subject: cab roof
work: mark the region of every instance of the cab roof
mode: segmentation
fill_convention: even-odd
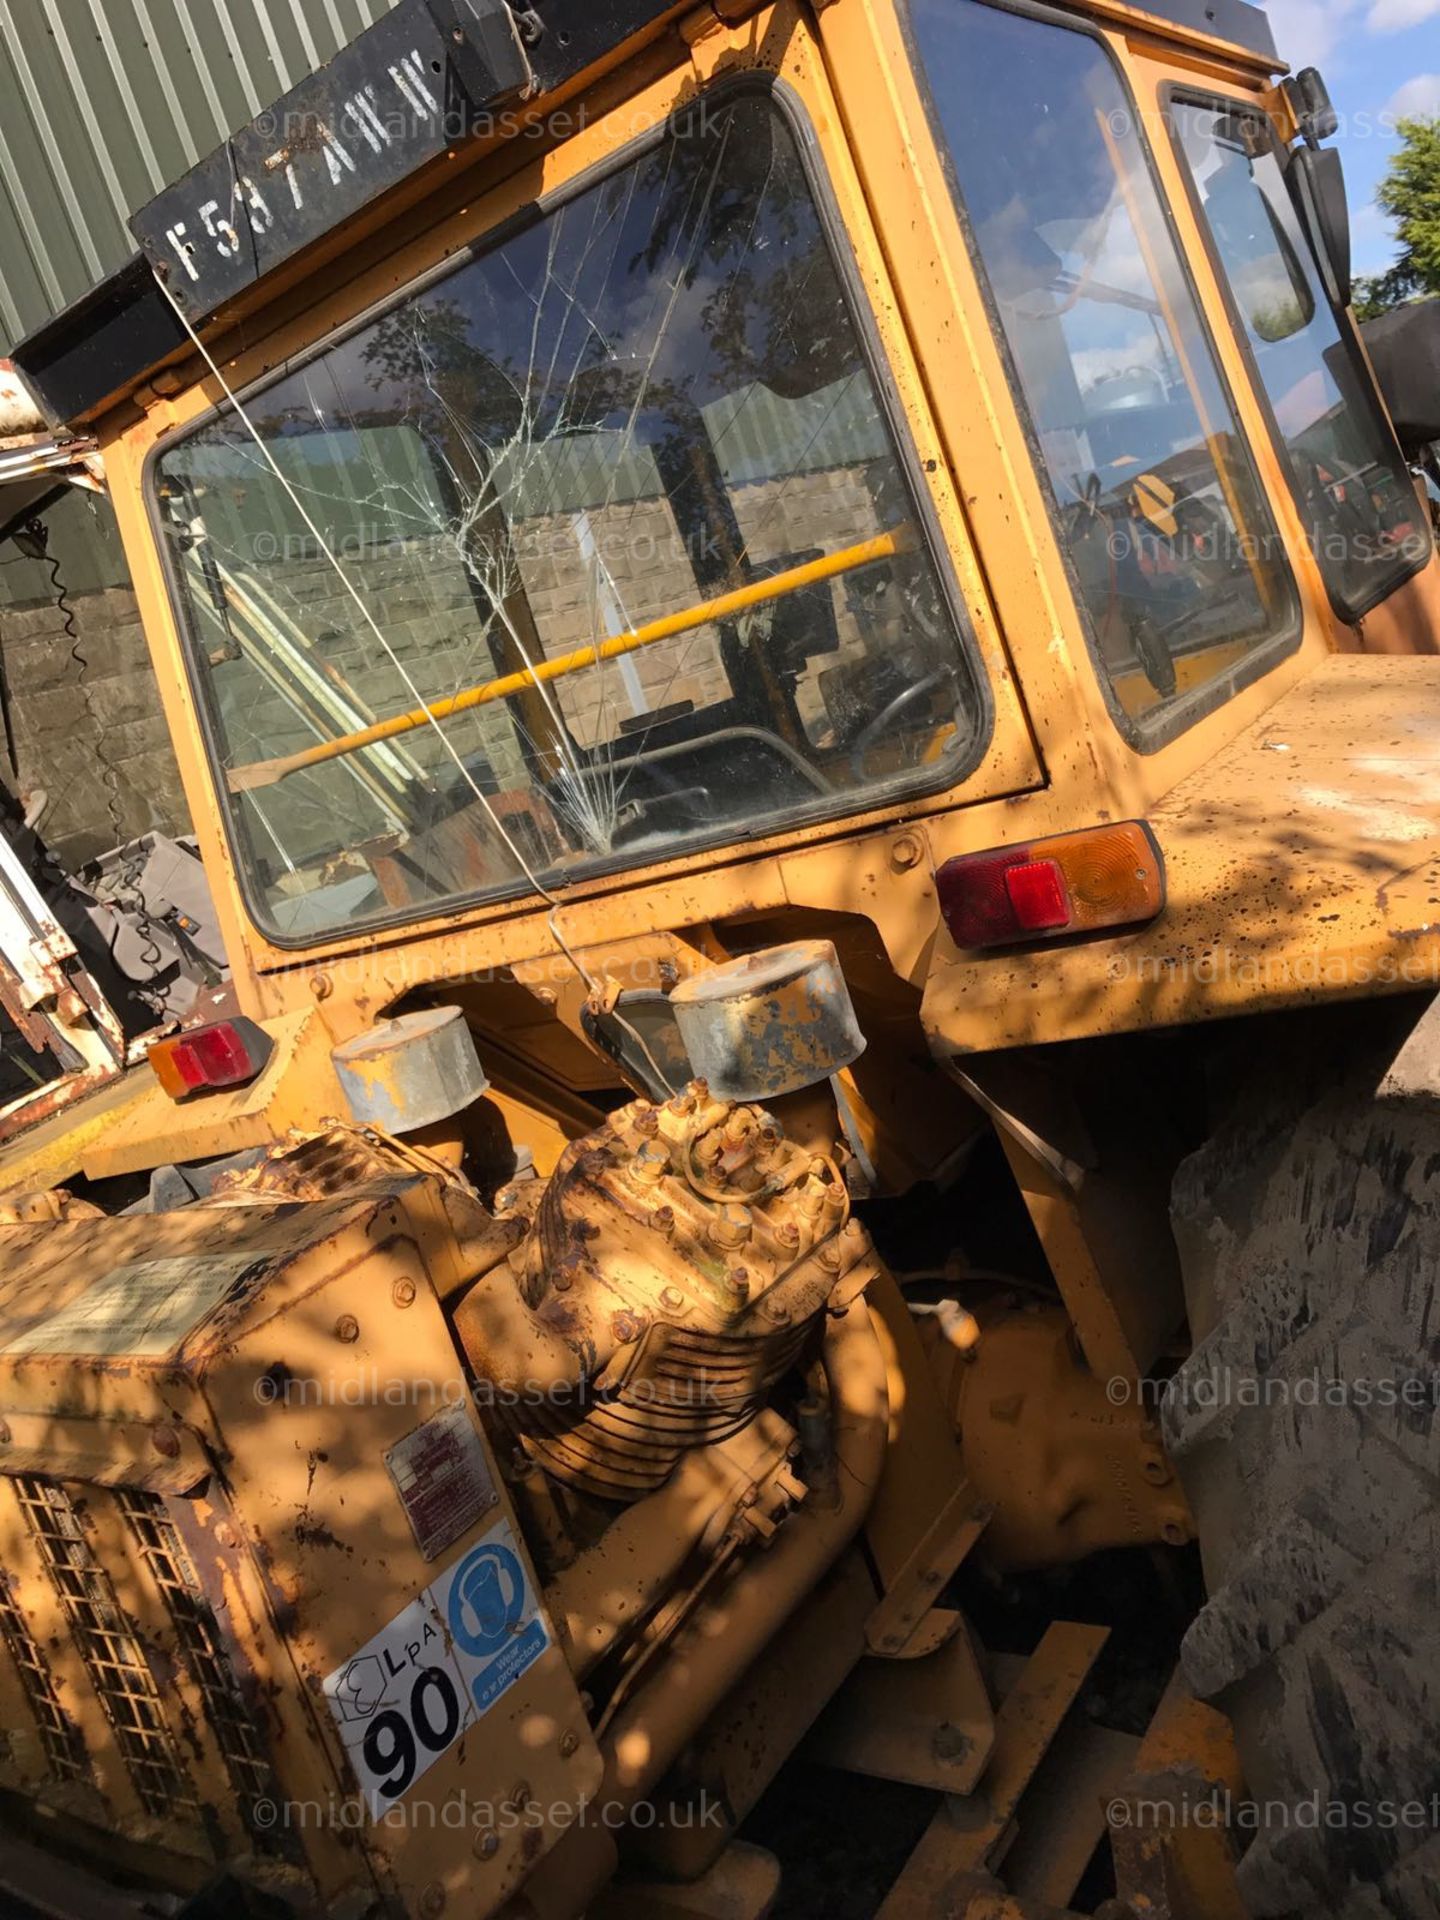
[[[505,107],[550,95],[687,9],[690,0],[485,0],[399,0],[395,7],[134,214],[128,224],[139,251],[13,349],[12,355],[52,424],[75,426],[91,421],[186,345],[186,328],[156,281],[158,275],[192,327],[228,318],[236,302],[289,262],[455,147],[494,129]],[[1159,29],[1204,35],[1276,70],[1279,63],[1268,15],[1247,0],[1074,1],[1075,12],[1152,18]]]

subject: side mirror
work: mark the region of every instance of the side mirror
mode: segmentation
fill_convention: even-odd
[[[1440,440],[1440,297],[1401,306],[1361,326],[1362,337],[1396,433],[1407,459],[1419,460],[1431,444]]]
[[[1337,150],[1304,146],[1292,151],[1287,166],[1287,183],[1318,259],[1330,296],[1338,307],[1349,307],[1352,295],[1351,232],[1342,161]]]

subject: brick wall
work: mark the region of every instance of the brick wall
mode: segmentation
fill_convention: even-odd
[[[42,787],[49,799],[40,830],[56,856],[72,868],[143,831],[187,832],[190,823],[136,607],[107,511],[75,496],[61,501],[45,514],[51,557],[57,560],[76,623],[73,640],[55,600],[48,566],[20,558],[11,544],[0,574],[0,646],[17,767],[14,775],[22,793]]]

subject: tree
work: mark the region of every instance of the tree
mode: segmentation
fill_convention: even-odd
[[[1440,295],[1440,118],[1412,118],[1398,122],[1400,145],[1375,196],[1380,207],[1394,221],[1402,250],[1399,259],[1387,273],[1356,282],[1355,304],[1359,318],[1367,320],[1410,298]]]

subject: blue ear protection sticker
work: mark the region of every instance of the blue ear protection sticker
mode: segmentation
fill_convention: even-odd
[[[453,1576],[448,1603],[448,1623],[453,1640],[463,1651],[477,1658],[491,1657],[512,1641],[512,1635],[526,1604],[526,1582],[516,1554],[500,1544],[481,1544],[466,1557]]]

